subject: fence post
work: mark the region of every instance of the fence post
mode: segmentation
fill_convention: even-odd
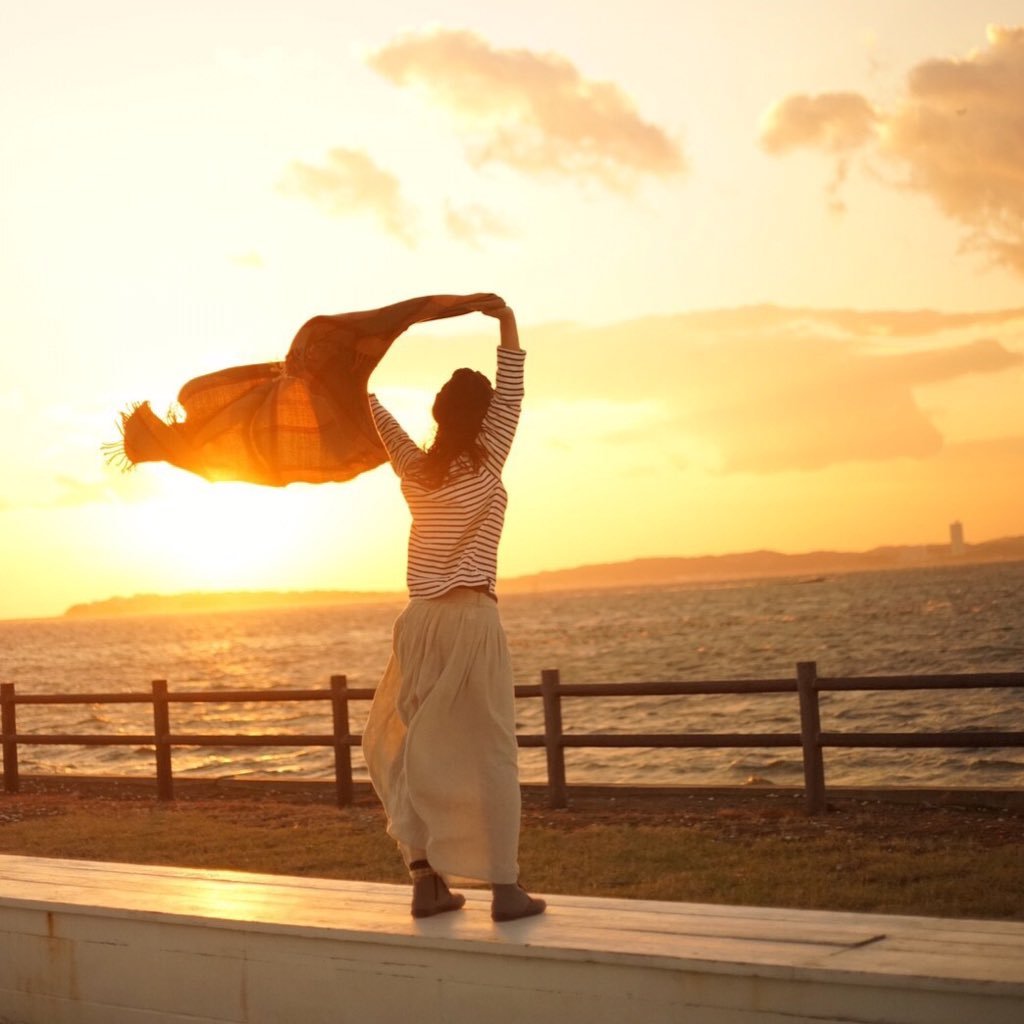
[[[797,680],[799,697],[806,801],[808,813],[814,815],[823,814],[827,809],[823,754],[820,741],[821,731],[817,682],[818,678],[816,662],[797,662]]]
[[[0,732],[11,738],[3,741],[2,747],[4,790],[9,793],[17,793],[19,789],[18,756],[16,731],[15,683],[0,683]]]
[[[158,800],[173,801],[173,782],[170,737],[169,705],[168,700],[168,685],[166,680],[153,680],[152,688]]]
[[[567,798],[561,709],[560,684],[560,673],[558,669],[544,669],[541,674],[541,684],[543,700],[545,743],[548,776],[549,804],[552,808],[563,808],[567,806]]]
[[[347,677],[343,675],[331,675],[330,680],[333,727],[337,807],[343,807],[351,805],[353,801],[353,786],[351,757],[349,709],[347,691]]]

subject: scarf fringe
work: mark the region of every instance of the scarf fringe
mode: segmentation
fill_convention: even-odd
[[[119,440],[107,442],[100,445],[100,450],[103,455],[105,463],[116,467],[120,472],[125,473],[133,471],[137,468],[137,464],[131,460],[126,451],[125,444],[125,431],[127,422],[145,402],[136,402],[129,405],[126,410],[121,412],[115,422],[119,435]]]

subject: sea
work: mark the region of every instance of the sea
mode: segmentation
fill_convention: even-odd
[[[1001,672],[1024,672],[1024,562],[791,578],[503,595],[500,604],[518,683],[537,683],[543,669],[558,668],[565,683],[794,679],[797,661],[816,661],[820,676]],[[166,679],[172,692],[327,687],[331,674],[345,674],[351,687],[374,687],[387,661],[392,625],[401,603],[380,603],[101,619],[61,618],[0,622],[0,681],[15,683],[18,694],[148,692],[152,679]],[[801,785],[801,751],[789,748],[569,749],[566,754],[569,783],[649,785]],[[796,694],[574,699],[562,701],[567,732],[799,732]],[[964,730],[1024,731],[1024,687],[980,690],[822,693],[821,724],[826,731],[913,732]],[[914,749],[827,749],[826,776],[829,785],[1024,787],[1024,748]],[[175,777],[330,779],[334,768],[330,748],[248,747],[174,748]],[[171,704],[172,733],[330,733],[328,702]],[[22,773],[153,776],[153,748],[129,744],[116,746],[19,746]],[[144,734],[152,732],[151,710],[144,704],[83,704],[18,706],[18,732]],[[517,702],[518,729],[523,735],[543,733],[541,700],[524,697]],[[522,780],[536,783],[546,776],[543,751],[527,748],[520,751]],[[352,702],[352,731],[361,732],[369,702]],[[353,758],[356,779],[366,777],[358,749]]]

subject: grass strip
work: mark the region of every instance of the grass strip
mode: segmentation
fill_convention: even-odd
[[[526,799],[521,849],[523,883],[539,892],[724,904],[951,917],[1024,920],[1024,815],[1018,810],[911,805],[862,800],[836,804],[828,816],[807,818],[800,802],[768,793],[756,799],[677,797],[576,799],[568,810],[548,810],[539,799]],[[344,810],[299,793],[203,796],[161,805],[144,792],[67,787],[0,797],[0,853],[171,865],[399,883],[407,880],[378,805],[369,797]]]

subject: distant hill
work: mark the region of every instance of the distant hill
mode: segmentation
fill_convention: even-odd
[[[824,575],[864,571],[898,570],[918,567],[989,563],[1024,560],[1024,536],[965,546],[962,553],[954,555],[949,545],[887,546],[864,552],[821,551],[787,554],[766,550],[734,554],[676,558],[652,558],[550,571],[501,581],[502,592],[515,592],[710,581],[793,576]]]
[[[822,551],[794,554],[764,551],[712,556],[636,559],[631,561],[583,566],[500,580],[501,592],[508,594],[634,586],[647,586],[778,577],[812,577],[863,571],[897,570],[920,567],[991,563],[1024,560],[1024,536],[968,545],[955,556],[948,545],[886,546],[863,552]],[[66,617],[81,618],[229,611],[281,607],[402,602],[403,592],[367,591],[241,591],[220,593],[153,594],[118,597],[72,606],[64,613]]]
[[[266,608],[303,607],[337,604],[367,604],[403,600],[405,595],[400,592],[352,591],[238,591],[234,592],[193,592],[170,595],[148,594],[120,597],[73,605],[65,611],[64,616],[74,618],[113,617],[133,615],[152,615],[251,610]]]

